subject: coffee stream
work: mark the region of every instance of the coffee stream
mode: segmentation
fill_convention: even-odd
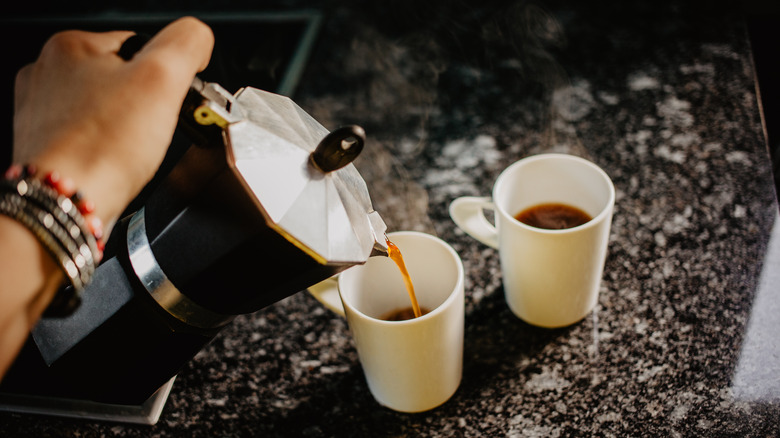
[[[422,316],[424,312],[420,308],[415,293],[411,278],[405,265],[400,249],[388,239],[386,241],[388,248],[388,255],[395,263],[398,267],[403,277],[404,282],[412,304],[412,315],[409,314],[409,308],[394,311],[381,319],[397,321],[415,318]]]

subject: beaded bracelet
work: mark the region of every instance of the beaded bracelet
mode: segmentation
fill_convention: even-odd
[[[83,198],[74,188],[71,180],[61,178],[54,172],[46,174],[42,180],[35,178],[35,167],[14,165],[9,168],[0,184],[0,213],[16,220],[30,230],[59,265],[65,274],[70,285],[64,285],[58,292],[46,311],[46,316],[63,316],[71,313],[80,305],[82,292],[91,279],[102,256],[103,245],[102,238],[102,225],[99,219],[93,215],[94,206]]]

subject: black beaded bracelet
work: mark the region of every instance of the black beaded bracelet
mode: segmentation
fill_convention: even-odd
[[[9,171],[0,184],[0,213],[14,219],[29,229],[58,264],[67,277],[69,285],[63,285],[46,311],[45,316],[64,316],[73,312],[81,302],[81,294],[86,286],[91,280],[102,252],[99,240],[73,200],[73,196],[67,196],[56,189],[32,177],[34,172],[25,171],[21,172]]]

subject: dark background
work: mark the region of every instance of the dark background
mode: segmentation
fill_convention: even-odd
[[[232,20],[206,20],[215,31],[216,45],[213,58],[208,70],[202,74],[204,79],[218,82],[230,91],[246,85],[273,91],[300,36],[302,23],[293,21],[277,22],[239,17],[259,12],[274,13],[315,9],[327,16],[352,3],[363,12],[360,19],[385,23],[380,28],[389,35],[402,35],[411,26],[429,25],[433,29],[451,26],[466,27],[484,17],[473,15],[471,6],[478,3],[489,11],[492,4],[498,5],[510,3],[502,0],[444,2],[382,1],[350,2],[298,0],[230,1],[219,2],[191,1],[120,1],[107,3],[83,1],[63,2],[16,2],[15,11],[0,19],[0,36],[9,49],[0,68],[0,116],[6,133],[0,144],[0,168],[5,168],[11,162],[13,77],[18,68],[34,60],[44,41],[55,31],[70,28],[93,30],[129,29],[152,34],[168,21],[155,17],[156,13],[171,16],[186,14],[204,17],[216,14],[236,14]],[[680,1],[648,2],[644,12],[658,17],[668,9],[684,8],[690,15],[732,14],[736,20],[745,20],[753,50],[768,144],[772,159],[776,185],[780,192],[780,86],[776,78],[780,77],[780,64],[775,35],[780,24],[780,7],[777,2],[753,0],[736,5],[731,2]],[[631,15],[621,16],[623,3],[591,5],[595,14],[609,14],[628,23],[642,18],[635,16],[634,7],[624,7]],[[145,16],[145,22],[128,21],[129,16]],[[468,11],[469,15],[459,15],[460,11]]]

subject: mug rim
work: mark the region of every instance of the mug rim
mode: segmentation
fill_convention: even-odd
[[[496,211],[510,221],[509,223],[524,229],[544,234],[565,234],[593,227],[602,222],[611,212],[614,207],[616,194],[614,184],[609,176],[601,167],[586,159],[578,156],[561,153],[544,153],[525,157],[513,163],[501,172],[496,180],[492,192],[492,199]],[[526,224],[518,220],[505,209],[498,201],[498,192],[510,174],[514,173],[516,169],[535,161],[546,160],[549,159],[559,159],[578,162],[596,171],[608,184],[609,192],[607,201],[599,213],[586,223],[573,227],[562,229],[548,229],[536,227]]]
[[[349,276],[348,272],[354,271],[364,265],[359,265],[349,269],[339,274],[338,287],[340,297],[345,310],[348,307],[360,317],[381,325],[409,325],[421,323],[438,315],[444,312],[444,308],[450,306],[452,301],[457,299],[457,291],[465,287],[465,272],[462,260],[459,255],[450,244],[438,237],[431,234],[418,231],[398,231],[387,233],[388,238],[396,235],[405,235],[421,237],[439,244],[447,251],[455,262],[457,279],[444,301],[429,312],[419,317],[398,321],[390,321],[377,318],[366,314],[351,303],[344,299],[342,292],[342,280],[345,274]]]

